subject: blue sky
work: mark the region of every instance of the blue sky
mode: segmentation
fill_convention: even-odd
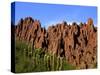
[[[84,6],[68,5],[64,5],[58,4],[60,5],[56,4],[46,4],[38,3],[22,2],[16,2],[15,5],[15,24],[17,24],[20,19],[20,18],[24,18],[30,16],[34,18],[35,19],[36,19],[40,20],[42,27],[48,27],[50,25],[58,23],[63,21],[67,21],[69,23],[76,22],[80,23],[78,22],[83,22],[83,23],[87,21],[87,19],[91,17],[94,21],[94,24],[97,25],[97,7],[91,6]],[[13,13],[12,16],[14,16]]]

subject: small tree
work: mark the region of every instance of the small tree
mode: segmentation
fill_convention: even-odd
[[[83,23],[81,21],[79,25],[81,28],[83,25]]]

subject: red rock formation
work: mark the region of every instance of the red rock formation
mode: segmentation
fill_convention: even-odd
[[[83,24],[83,26],[81,22],[81,24],[82,26],[77,25],[75,22],[71,25],[67,25],[67,24],[68,23],[64,22],[60,24],[58,24],[54,26],[49,26],[47,30],[46,29],[41,27],[41,23],[37,20],[34,20],[30,17],[28,17],[23,20],[22,18],[16,27],[16,35],[17,39],[22,40],[29,42],[33,44],[33,47],[38,48],[43,48],[49,52],[54,53],[61,56],[66,58],[66,62],[67,61],[73,65],[83,69],[84,68],[94,68],[94,66],[97,62],[97,28],[93,26],[93,21],[90,17],[88,20],[87,24]]]

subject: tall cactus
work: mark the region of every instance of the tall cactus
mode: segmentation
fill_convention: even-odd
[[[24,60],[26,57],[26,49],[24,49]]]
[[[35,59],[36,63],[36,66],[39,66],[39,57],[37,53]]]
[[[52,55],[50,53],[50,71],[52,68]]]
[[[42,62],[44,62],[44,66],[46,66],[46,61],[47,55],[45,53],[44,57],[44,61]]]
[[[60,63],[59,70],[63,69],[62,68],[63,63],[63,59],[64,58],[60,57]]]
[[[50,60],[49,55],[47,55],[47,70],[49,71],[50,70],[49,66],[50,64],[49,60],[49,58]]]
[[[60,56],[58,56],[57,59],[56,70],[59,70],[60,62]]]
[[[52,69],[54,72],[55,68],[55,54],[53,54],[52,66]]]
[[[36,57],[34,55],[33,60],[33,66],[36,67]]]
[[[30,53],[29,52],[30,52],[30,48],[28,44],[28,56],[28,58]]]

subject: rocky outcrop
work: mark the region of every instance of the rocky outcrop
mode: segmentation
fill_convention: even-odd
[[[60,24],[57,24],[53,26],[49,26],[47,30],[46,29],[41,27],[41,22],[40,24],[39,20],[35,20],[30,17],[28,17],[24,19],[21,19],[16,27],[16,37],[17,39],[26,41],[32,43],[33,48],[42,48],[48,51],[49,52],[59,55],[66,58],[66,62],[67,61],[78,68],[84,69],[85,68],[94,68],[94,67],[97,63],[97,28],[93,26],[93,21],[90,17],[88,20],[86,24],[81,23],[81,25],[77,25],[77,23],[73,22],[72,25],[68,25],[65,21]]]

